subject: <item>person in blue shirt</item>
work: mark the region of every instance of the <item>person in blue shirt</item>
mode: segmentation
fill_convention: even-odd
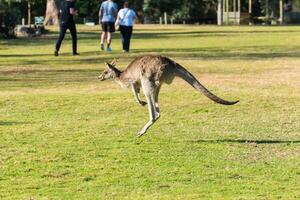
[[[114,0],[106,0],[101,4],[99,12],[99,23],[102,24],[102,28],[101,43],[101,50],[104,50],[104,41],[106,37],[107,43],[107,51],[112,51],[111,46],[112,37],[112,33],[115,32],[115,27],[114,25],[118,10],[117,5],[117,4],[112,1]]]
[[[124,8],[119,11],[118,14],[116,22],[116,26],[119,26],[120,31],[122,36],[122,40],[123,52],[129,52],[130,48],[130,40],[132,35],[134,19],[137,19],[137,15],[136,14],[133,10],[129,8],[129,3],[130,2],[126,1],[124,3]]]

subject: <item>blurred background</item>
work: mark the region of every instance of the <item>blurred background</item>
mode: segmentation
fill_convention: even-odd
[[[130,0],[131,6],[138,14],[140,19],[139,23],[148,24],[234,24],[266,25],[289,24],[295,24],[300,23],[300,0]],[[5,37],[14,37],[17,25],[27,26],[31,27],[31,25],[42,27],[42,25],[57,25],[59,22],[58,10],[61,0],[0,0],[0,34]],[[96,0],[76,0],[76,6],[79,11],[79,15],[76,18],[77,23],[83,23],[93,25],[98,24],[98,10],[102,1]],[[121,9],[124,0],[115,0],[115,1]],[[25,29],[28,32],[34,32],[37,30]]]

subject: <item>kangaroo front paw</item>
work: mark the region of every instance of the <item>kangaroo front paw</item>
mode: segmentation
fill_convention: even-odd
[[[145,106],[147,103],[143,101],[141,101],[138,103],[142,106]]]

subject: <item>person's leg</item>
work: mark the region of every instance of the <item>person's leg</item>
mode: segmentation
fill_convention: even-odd
[[[128,32],[128,28],[126,25],[124,28],[124,45],[123,50],[127,52],[128,52],[128,36],[129,36]]]
[[[56,43],[55,54],[55,56],[58,56],[58,53],[60,49],[61,45],[66,33],[67,28],[68,27],[64,25],[66,24],[61,24],[60,27],[60,33]]]
[[[122,48],[124,52],[125,50],[125,42],[126,32],[124,26],[120,26],[120,31],[122,39]]]
[[[112,22],[108,22],[107,25],[107,51],[112,51],[111,47],[112,37],[112,33],[115,32],[115,24]]]
[[[130,49],[130,42],[132,34],[133,27],[132,29],[132,27],[128,27],[126,33],[126,51],[129,51]]]
[[[72,38],[72,39],[73,55],[77,55],[77,34],[76,27],[75,23],[71,23],[69,26],[69,28]]]
[[[108,26],[107,28],[107,22],[102,22],[101,27],[102,25],[101,43],[100,41],[100,44],[101,50],[104,50],[104,42],[107,37],[107,30]]]
[[[132,31],[132,27],[128,26],[125,26],[124,29],[124,50],[128,52],[129,50],[130,42]]]
[[[107,48],[111,48],[110,47],[112,39],[112,33],[111,32],[107,32]]]
[[[107,34],[104,30],[101,35],[101,41],[100,46],[101,44],[101,49],[104,50],[104,40],[106,39],[107,35]]]

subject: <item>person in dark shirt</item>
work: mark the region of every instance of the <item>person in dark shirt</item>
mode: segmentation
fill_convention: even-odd
[[[75,8],[74,4],[75,4],[74,0],[63,0],[60,7],[60,32],[59,37],[56,43],[56,48],[54,54],[56,56],[60,55],[59,54],[59,50],[62,42],[65,36],[67,29],[69,29],[72,37],[72,39],[73,55],[79,55],[77,52],[77,35],[76,26],[74,21],[73,16],[78,14],[78,12]]]

